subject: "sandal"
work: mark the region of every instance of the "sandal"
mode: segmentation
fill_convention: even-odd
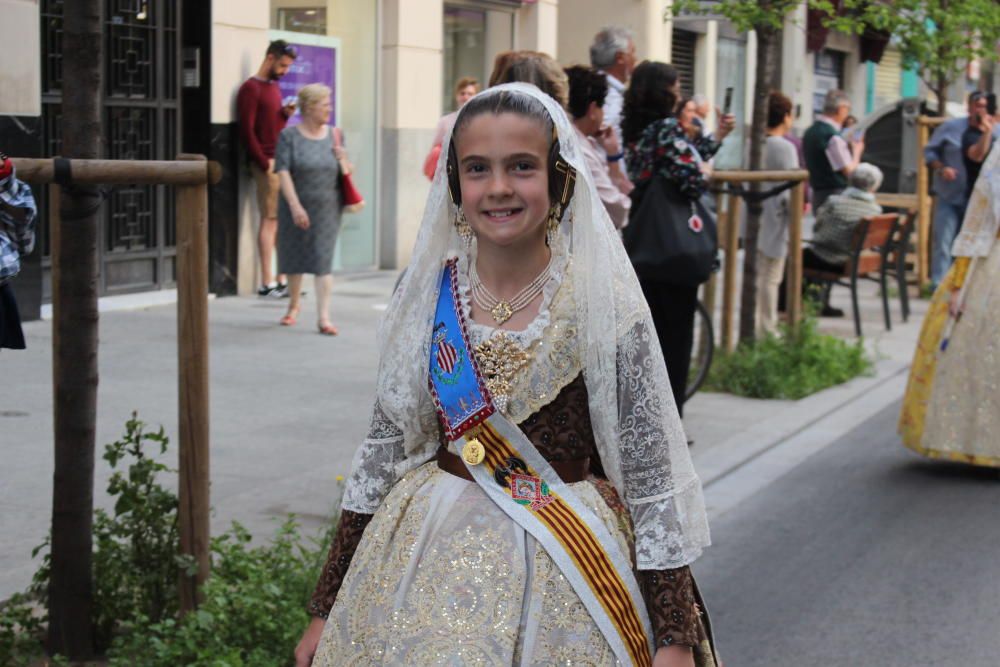
[[[298,308],[293,311],[289,311],[286,315],[281,318],[279,322],[281,326],[294,326],[297,322]]]
[[[330,336],[337,336],[339,333],[338,329],[330,323],[320,323],[318,326],[318,330],[321,335]]]

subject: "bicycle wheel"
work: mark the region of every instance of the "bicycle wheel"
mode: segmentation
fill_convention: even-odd
[[[707,378],[711,365],[714,352],[714,332],[711,315],[699,299],[697,306],[694,321],[694,335],[692,349],[692,355],[685,392],[685,399],[690,399],[704,383]]]

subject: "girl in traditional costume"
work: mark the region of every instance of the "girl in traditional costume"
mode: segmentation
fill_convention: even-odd
[[[356,454],[343,501],[340,524],[309,610],[314,617],[295,654],[299,666],[364,665],[714,665],[715,658],[689,565],[710,541],[701,487],[693,468],[650,315],[629,261],[586,170],[576,134],[560,105],[531,85],[509,83],[480,93],[463,107],[444,146],[410,264],[381,325],[377,394],[369,434]]]
[[[996,241],[1000,228],[1000,147],[999,143],[989,154],[974,188],[961,230],[952,247],[955,262],[936,291],[925,319],[912,366],[898,429],[906,446],[925,456],[985,466],[1000,467],[1000,394],[997,387],[1000,374],[1000,246]]]

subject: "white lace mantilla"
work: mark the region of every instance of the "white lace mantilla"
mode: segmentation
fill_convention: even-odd
[[[545,288],[541,312],[535,322],[512,336],[531,351],[531,360],[513,386],[506,415],[516,424],[555,398],[562,387],[583,372],[597,448],[609,480],[617,488],[635,520],[637,566],[642,569],[671,569],[693,562],[710,541],[700,482],[695,474],[649,311],[626,253],[596,191],[579,147],[577,134],[560,106],[531,85],[510,84],[485,90],[480,96],[508,95],[530,97],[545,108],[554,125],[561,155],[576,170],[576,187],[553,244],[556,275]],[[439,428],[427,384],[431,332],[442,266],[446,258],[465,255],[452,222],[456,212],[448,196],[445,172],[450,136],[445,141],[408,270],[388,307],[379,331],[380,367],[371,430],[355,457],[343,507],[356,512],[373,513],[400,476],[432,458],[438,445]],[[471,326],[473,345],[492,333],[492,328]],[[467,291],[467,271],[460,271],[461,286]]]

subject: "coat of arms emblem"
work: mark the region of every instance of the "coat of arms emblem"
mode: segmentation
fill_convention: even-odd
[[[441,381],[450,384],[455,382],[462,369],[462,357],[457,349],[448,339],[448,331],[443,323],[439,323],[434,330],[433,339],[435,367],[433,371]]]

